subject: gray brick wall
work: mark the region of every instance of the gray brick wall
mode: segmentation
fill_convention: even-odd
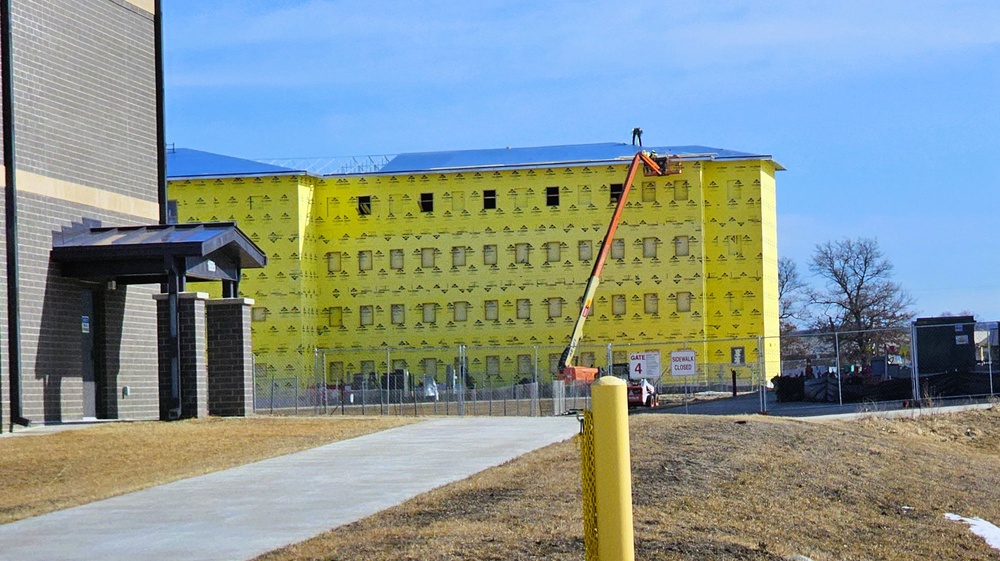
[[[159,409],[159,393],[156,375],[158,364],[155,317],[156,307],[151,295],[159,292],[159,286],[119,286],[116,291],[104,291],[103,306],[103,333],[98,342],[98,359],[102,367],[98,380],[98,416],[102,418],[135,419],[157,419]]]
[[[205,304],[206,293],[180,293],[178,300],[180,319],[180,368],[182,411],[181,418],[204,417],[208,416],[208,391],[207,332]],[[169,420],[169,411],[172,407],[169,344],[169,305],[166,295],[156,295],[159,348],[159,377],[160,419]]]
[[[254,300],[239,298],[210,300],[206,303],[207,321],[209,380],[208,392],[210,414],[220,416],[247,416],[253,413],[253,360],[251,344],[251,307]]]
[[[107,378],[98,380],[98,387],[105,389],[104,397],[109,399],[111,388],[119,398],[115,406],[108,402],[98,406],[99,416],[136,419],[158,418],[156,379],[157,370],[155,308],[150,295],[159,292],[159,287],[151,285],[121,286],[109,292],[104,285],[94,285],[62,277],[58,265],[51,262],[49,255],[53,233],[85,218],[101,220],[105,224],[128,225],[142,223],[141,219],[55,199],[21,193],[19,197],[19,233],[21,238],[19,262],[21,290],[22,389],[24,413],[30,420],[52,422],[81,418],[83,414],[82,391],[82,344],[80,320],[82,291],[96,289],[103,296],[94,303],[97,308],[103,299],[105,318],[96,324],[99,370]],[[121,395],[125,385],[130,387],[129,397]],[[8,355],[4,346],[0,357]],[[117,408],[116,416],[108,413]],[[0,340],[6,343],[6,332]]]
[[[16,0],[12,3],[15,67],[15,113],[18,165],[19,169],[152,201],[157,201],[156,170],[154,40],[153,16],[127,3],[104,0]]]
[[[13,0],[13,16],[17,169],[155,203],[157,199],[156,167],[154,43],[153,16],[122,0]],[[149,286],[120,287],[113,292],[61,277],[59,268],[49,260],[53,232],[86,218],[100,220],[105,226],[149,223],[149,219],[112,212],[96,205],[79,204],[18,191],[23,411],[34,422],[78,419],[83,415],[80,304],[82,290],[100,289],[96,303],[106,319],[94,344],[98,361],[98,416],[117,418],[158,418],[155,304],[150,297],[159,287]],[[9,421],[6,286],[3,215],[0,211],[0,329],[0,388],[3,405],[0,421]]]
[[[6,247],[4,234],[5,230],[5,194],[6,189],[0,184],[0,298],[2,298],[0,305],[0,423],[2,423],[2,430],[6,431],[10,421],[9,399],[8,370],[6,341],[8,336],[6,328],[7,324],[7,294]],[[0,136],[0,143],[2,143],[2,136]],[[0,177],[0,183],[4,183]]]

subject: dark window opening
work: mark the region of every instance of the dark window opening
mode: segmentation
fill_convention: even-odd
[[[486,210],[497,209],[497,197],[496,190],[484,190],[483,195],[483,209]]]
[[[559,206],[559,187],[546,187],[546,202],[547,206]]]
[[[419,204],[421,212],[433,212],[434,201],[433,200],[433,193],[421,193],[420,198]]]
[[[179,224],[178,215],[178,200],[168,200],[167,203],[166,224]]]
[[[369,215],[372,213],[371,196],[358,196],[358,211],[359,215]]]
[[[621,198],[623,191],[623,184],[610,184],[610,203],[618,203]]]

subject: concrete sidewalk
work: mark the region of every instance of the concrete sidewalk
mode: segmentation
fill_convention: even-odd
[[[0,526],[0,560],[23,561],[180,559],[214,561],[245,560],[376,513],[415,496],[576,434],[580,425],[574,417],[530,418],[488,418],[476,417],[431,420],[203,476]]]

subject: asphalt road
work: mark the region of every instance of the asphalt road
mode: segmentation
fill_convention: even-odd
[[[734,415],[763,414],[774,416],[800,418],[810,418],[853,417],[876,414],[893,416],[906,415],[916,415],[923,413],[953,411],[972,408],[989,408],[991,403],[969,398],[961,398],[937,403],[934,407],[914,408],[906,408],[902,401],[881,402],[847,403],[840,405],[836,403],[790,402],[778,403],[773,392],[765,393],[766,403],[762,403],[760,393],[743,394],[736,397],[726,397],[710,400],[660,408],[648,412],[656,414]]]

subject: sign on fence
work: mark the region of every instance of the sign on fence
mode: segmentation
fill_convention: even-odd
[[[696,376],[696,354],[694,350],[682,350],[671,352],[671,376]]]
[[[745,347],[741,346],[735,346],[731,348],[731,365],[745,365]]]
[[[629,375],[630,379],[658,379],[660,376],[660,355],[659,351],[647,351],[640,353],[630,353],[629,366]]]

